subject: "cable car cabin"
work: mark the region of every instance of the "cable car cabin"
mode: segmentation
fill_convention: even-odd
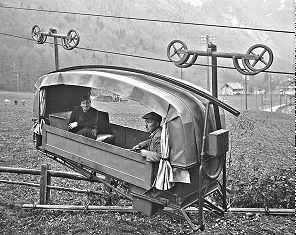
[[[180,211],[193,229],[203,229],[203,208],[212,209],[219,213],[223,213],[226,209],[226,183],[225,160],[228,147],[228,130],[222,129],[223,121],[219,113],[221,108],[237,116],[239,112],[212,96],[206,91],[190,83],[162,75],[134,69],[110,66],[83,66],[63,69],[42,76],[35,85],[37,89],[34,103],[35,131],[36,146],[48,156],[73,168],[89,177],[95,177],[97,173],[119,179],[130,184],[130,197],[133,201],[134,208],[147,214],[151,215],[165,207]],[[162,157],[159,163],[157,176],[152,179],[152,164],[138,153],[130,150],[135,145],[148,138],[149,133],[119,125],[110,123],[108,113],[98,110],[98,135],[97,139],[88,138],[68,131],[68,123],[71,112],[75,106],[79,106],[81,97],[90,94],[90,88],[107,90],[122,97],[135,101],[162,116],[162,133],[161,137]],[[198,205],[199,211],[198,221],[192,221],[184,210],[191,205]],[[223,200],[222,208],[209,202],[205,197],[217,191]],[[217,178],[223,171],[222,184]]]

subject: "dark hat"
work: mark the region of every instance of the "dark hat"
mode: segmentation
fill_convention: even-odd
[[[155,112],[151,112],[146,114],[141,118],[145,119],[149,119],[154,120],[160,123],[162,119],[162,117],[156,113]]]

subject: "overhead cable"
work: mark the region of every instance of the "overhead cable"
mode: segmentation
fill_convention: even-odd
[[[270,29],[259,28],[247,27],[231,26],[227,25],[209,24],[202,23],[186,22],[180,21],[166,20],[154,19],[144,18],[132,17],[120,16],[101,14],[86,13],[76,12],[66,11],[50,10],[31,8],[16,7],[8,6],[0,6],[0,8],[12,9],[19,10],[23,10],[41,12],[53,13],[68,14],[86,16],[102,17],[107,18],[123,19],[128,20],[144,21],[151,22],[167,23],[176,24],[188,25],[201,26],[209,27],[226,28],[234,29],[247,30],[261,31],[279,33],[295,34],[295,32],[293,31],[284,30]]]
[[[97,49],[92,49],[84,47],[75,47],[78,49],[88,51],[104,53],[108,54],[117,55],[135,58],[139,58],[144,59],[157,61],[173,63],[169,60],[158,58],[149,57],[145,56],[130,54],[118,52],[109,51]],[[225,66],[216,66],[204,64],[196,63],[192,65],[198,66],[209,67],[215,67],[224,69],[228,69],[237,70],[233,67]],[[32,38],[22,37],[24,36],[19,36],[11,34],[4,33],[0,32],[0,35],[2,35],[16,38],[20,39],[29,40],[35,42]],[[290,75],[294,75],[294,73],[289,72],[275,71],[271,71],[265,70],[267,71],[262,71],[264,72],[276,74]],[[53,45],[54,43],[49,42],[45,42],[45,44],[49,44]],[[58,44],[58,46],[63,46],[60,44]]]

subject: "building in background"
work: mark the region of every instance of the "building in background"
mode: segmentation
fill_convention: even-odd
[[[221,90],[221,94],[224,95],[237,95],[244,94],[244,88],[240,83],[236,82],[231,82],[233,83],[226,83],[226,84],[222,86]]]
[[[295,97],[295,88],[296,90],[295,83],[295,78],[291,78],[289,79],[284,81],[279,84],[278,89],[280,89],[280,94],[285,95],[291,97]]]

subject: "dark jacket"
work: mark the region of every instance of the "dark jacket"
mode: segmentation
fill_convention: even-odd
[[[97,110],[91,107],[90,108],[86,113],[84,112],[81,106],[77,106],[79,107],[75,107],[72,112],[69,121],[69,123],[76,122],[78,123],[78,126],[72,130],[70,131],[75,133],[85,127],[90,127],[88,128],[95,129],[97,126],[98,118],[98,114]]]

